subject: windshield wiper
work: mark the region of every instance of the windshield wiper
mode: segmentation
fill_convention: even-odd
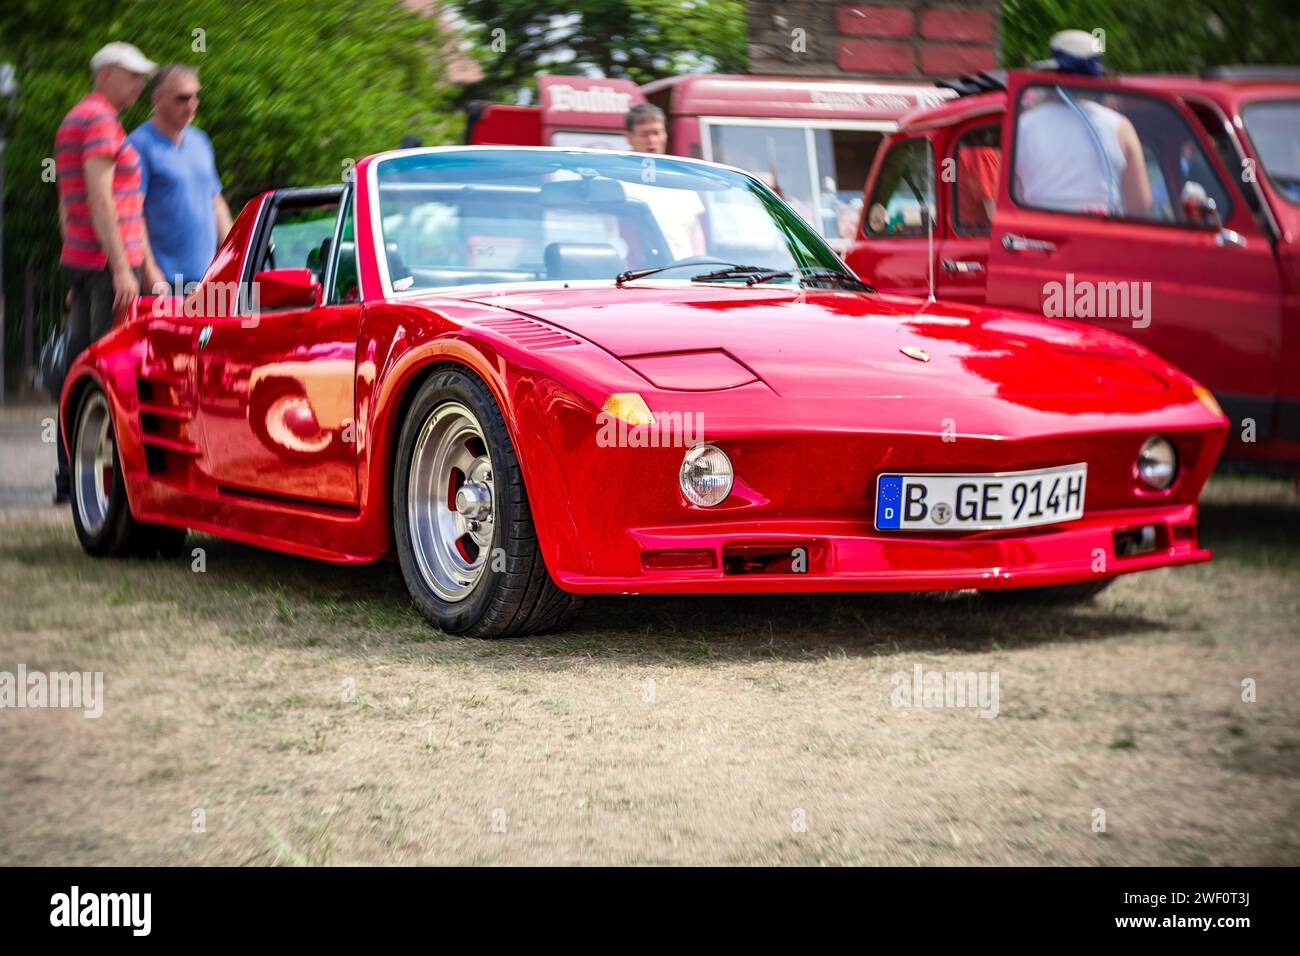
[[[691,277],[691,281],[699,281],[703,282],[740,276],[747,276],[746,284],[751,285],[756,281],[764,281],[771,278],[776,278],[790,273],[768,267],[748,266],[737,265],[713,272],[696,275]]]
[[[752,277],[747,281],[747,285],[753,285],[778,278],[798,276],[801,280],[822,280],[837,281],[843,284],[854,286],[864,291],[875,292],[875,288],[853,276],[833,270],[819,270],[797,266],[793,271],[772,272],[762,275]]]
[[[789,271],[768,271],[761,274],[756,274],[749,277],[746,281],[746,285],[749,286],[779,278],[792,278],[796,273]]]
[[[821,270],[808,267],[797,267],[793,270],[783,270],[767,267],[737,264],[716,260],[702,260],[694,262],[673,264],[625,271],[615,278],[616,285],[620,286],[625,282],[647,277],[670,269],[693,265],[716,263],[726,267],[722,269],[690,277],[691,282],[706,282],[731,278],[744,277],[746,285],[750,286],[776,279],[798,276],[801,280],[834,281],[870,292],[876,292],[874,287],[853,276],[833,270]]]
[[[713,260],[703,259],[690,262],[674,263],[662,266],[641,268],[622,272],[615,279],[616,286],[621,286],[626,282],[635,280],[676,268],[683,268],[694,265],[714,264],[727,266],[729,268],[719,273],[712,273],[707,275],[725,275],[735,271],[752,272],[763,271],[757,267],[734,264],[723,260]]]
[[[838,281],[842,284],[853,286],[863,291],[874,293],[877,291],[872,285],[854,276],[834,270],[810,270],[800,269],[800,275],[802,279]]]

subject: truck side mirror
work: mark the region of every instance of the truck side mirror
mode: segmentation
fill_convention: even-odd
[[[1189,180],[1185,184],[1181,193],[1180,201],[1185,219],[1191,223],[1221,229],[1222,223],[1215,201],[1207,193],[1203,186],[1197,182]]]

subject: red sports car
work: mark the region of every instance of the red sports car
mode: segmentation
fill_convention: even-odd
[[[368,156],[341,186],[270,191],[247,205],[202,281],[182,298],[146,299],[73,364],[62,395],[63,434],[73,461],[73,518],[83,548],[95,555],[179,552],[188,529],[333,562],[370,562],[395,554],[417,608],[444,631],[488,638],[562,627],[586,593],[706,593],[967,589],[1031,600],[1083,600],[1119,574],[1210,559],[1197,542],[1197,497],[1224,443],[1227,423],[1208,391],[1133,342],[1088,326],[1008,312],[875,294],[767,185],[736,169],[686,159],[551,148],[441,147]]]

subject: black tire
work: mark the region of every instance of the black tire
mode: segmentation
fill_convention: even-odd
[[[118,453],[115,427],[107,399],[101,389],[91,385],[82,396],[73,428],[69,467],[71,490],[70,499],[74,528],[84,551],[96,557],[174,557],[182,553],[186,536],[185,529],[139,522],[134,519],[131,513]],[[82,447],[92,416],[106,415],[103,424],[111,441],[112,478],[105,508],[93,514],[89,513],[92,488],[85,483],[94,477],[85,473],[93,468],[81,459],[89,449]]]
[[[541,554],[520,468],[504,419],[488,387],[476,376],[461,367],[447,366],[432,372],[413,398],[401,430],[394,462],[392,516],[397,555],[412,601],[430,623],[448,633],[481,638],[497,638],[537,634],[563,628],[579,610],[582,598],[559,589],[550,576]],[[473,583],[465,584],[460,596],[451,601],[432,585],[428,556],[418,556],[420,530],[412,531],[412,464],[428,425],[436,428],[437,416],[457,408],[471,412],[486,447],[478,455],[489,460],[492,490],[490,543],[477,556],[488,555]]]
[[[1113,576],[1092,581],[1063,585],[980,591],[983,597],[993,603],[1007,605],[1060,606],[1074,605],[1090,601],[1114,582]]]
[[[165,559],[176,559],[187,552],[187,529],[151,524],[141,524],[136,522],[139,534],[136,555],[144,557],[159,557]]]

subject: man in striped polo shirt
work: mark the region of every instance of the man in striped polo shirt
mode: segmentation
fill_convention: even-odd
[[[55,150],[62,246],[61,262],[71,292],[71,308],[66,332],[65,361],[68,366],[83,350],[111,329],[114,313],[138,296],[145,238],[139,155],[127,139],[118,115],[137,100],[157,66],[129,43],[108,43],[91,58],[94,89],[67,114],[56,133]],[[68,464],[63,442],[59,442],[55,502],[68,499]]]

